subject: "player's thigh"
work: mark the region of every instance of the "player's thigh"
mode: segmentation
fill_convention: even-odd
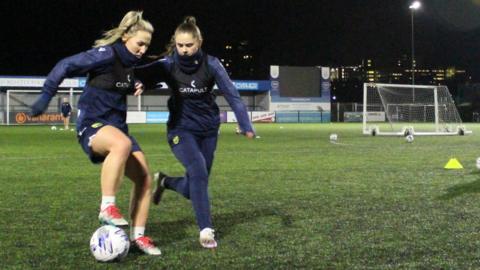
[[[205,159],[207,168],[210,172],[214,158],[215,151],[217,146],[218,137],[216,136],[210,136],[212,137],[207,137],[202,140],[201,145],[201,151]]]
[[[119,147],[124,149],[130,151],[131,146],[131,142],[127,135],[117,128],[113,126],[108,125],[103,127],[96,133],[94,138],[92,139],[91,148],[94,153],[104,156],[108,154],[114,147]]]
[[[189,133],[185,132],[172,132],[168,134],[168,141],[171,149],[177,159],[182,163],[185,168],[187,168],[192,164],[199,161],[204,161],[204,158],[197,140],[195,136]]]

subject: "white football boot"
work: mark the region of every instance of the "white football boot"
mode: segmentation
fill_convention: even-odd
[[[204,228],[204,229],[200,231],[200,235],[199,240],[201,245],[205,248],[212,249],[217,247],[217,243],[215,239],[214,230],[210,228]]]
[[[133,242],[135,246],[146,254],[148,255],[152,255],[156,256],[161,255],[161,251],[154,243],[149,237],[145,236],[141,236],[141,237],[136,238]]]
[[[104,210],[100,211],[99,216],[99,220],[101,224],[111,225],[116,226],[127,226],[128,222],[124,219],[119,210],[114,204],[107,206]]]

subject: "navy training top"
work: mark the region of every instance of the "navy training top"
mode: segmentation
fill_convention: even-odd
[[[247,132],[254,132],[245,106],[236,88],[233,84],[222,64],[216,57],[205,54],[200,50],[193,56],[179,56],[175,50],[173,56],[168,56],[153,62],[147,65],[141,66],[137,73],[139,77],[147,86],[151,87],[164,80],[172,91],[172,94],[168,101],[168,105],[170,113],[168,123],[168,128],[171,129],[177,128],[194,132],[208,133],[211,132],[217,132],[220,124],[220,119],[219,108],[215,101],[216,96],[213,91],[213,87],[216,83],[220,92],[221,92],[234,112],[238,122],[242,131]],[[149,69],[149,72],[141,72],[143,69]]]
[[[61,111],[63,116],[64,115],[65,117],[70,115],[71,113],[72,108],[70,104],[71,103],[65,102],[63,102],[61,106]]]
[[[139,60],[135,55],[131,54],[122,42],[117,42],[111,45],[95,48],[89,50],[60,60],[46,78],[42,91],[52,96],[56,94],[58,87],[63,80],[68,77],[81,76],[88,73],[89,80],[92,74],[98,75],[109,74],[113,72],[119,62],[124,69],[132,68]],[[127,93],[124,91],[118,91],[114,88],[110,89],[104,89],[92,86],[88,80],[79,99],[78,104],[79,115],[77,121],[77,128],[97,122],[112,125],[128,133],[128,128],[126,124],[126,113],[127,109],[126,98]],[[134,89],[133,68],[131,73],[122,73],[124,78],[113,77],[118,80],[111,85],[118,85],[124,88]]]

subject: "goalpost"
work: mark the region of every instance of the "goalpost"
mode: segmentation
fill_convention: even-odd
[[[11,125],[11,115],[17,112],[28,113],[31,111],[31,106],[41,92],[41,89],[19,90],[16,89],[12,90],[6,90],[6,102],[5,107],[6,117],[6,125]],[[62,98],[67,97],[72,107],[72,112],[77,104],[78,99],[82,92],[82,90],[75,90],[74,91],[72,87],[70,90],[58,90],[57,92],[58,94],[53,97],[47,108],[46,113],[51,112],[59,113],[59,106],[62,102]]]
[[[441,86],[413,85],[390,84],[365,83],[363,91],[363,134],[370,135],[392,135],[402,136],[410,134],[415,135],[462,135],[471,133],[471,131],[466,130],[463,124],[447,86]]]
[[[6,91],[4,103],[3,100],[3,92],[0,96],[0,125],[5,124],[7,125],[18,124],[15,118],[19,117],[24,119],[30,114],[31,106],[42,92],[41,87],[37,89],[10,89]],[[68,90],[58,90],[56,95],[53,97],[44,113],[52,115],[57,115],[60,119],[60,108],[63,98],[68,98],[69,102],[72,107],[72,116],[70,121],[75,121],[76,117],[74,113],[76,111],[76,107],[83,90],[75,90],[71,88]],[[140,112],[142,110],[143,102],[143,96],[141,95],[136,97],[132,95],[127,97],[128,104],[130,104],[129,111],[132,112],[136,110]],[[27,121],[21,124],[55,124],[54,122],[36,121],[37,122]],[[62,119],[54,120],[58,122]]]

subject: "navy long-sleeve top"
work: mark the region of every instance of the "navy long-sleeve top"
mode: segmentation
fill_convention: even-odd
[[[171,56],[165,57],[142,67],[137,73],[140,79],[151,86],[164,80],[172,91],[168,104],[170,113],[168,124],[169,129],[177,128],[195,132],[207,133],[210,132],[217,132],[220,124],[219,108],[215,101],[216,96],[213,91],[213,87],[215,83],[231,107],[243,132],[254,132],[245,106],[238,92],[218,58],[204,54],[200,50],[194,58],[190,59],[191,65],[183,63],[181,57],[176,52]],[[149,69],[149,72],[141,72],[143,69]]]
[[[72,108],[70,104],[71,103],[65,102],[63,102],[61,106],[61,111],[64,116],[69,116],[71,113]]]
[[[120,61],[124,68],[133,68],[134,64],[138,62],[137,57],[129,52],[122,42],[118,42],[111,45],[91,49],[87,51],[65,58],[56,64],[47,77],[43,87],[43,92],[53,97],[56,93],[59,85],[65,78],[86,75],[112,73],[116,62]],[[84,124],[90,124],[98,121],[115,126],[127,132],[126,117],[127,106],[126,103],[126,92],[113,91],[91,86],[88,81],[77,104],[79,112],[77,126]],[[126,84],[132,91],[134,86],[134,79],[130,76],[124,75],[122,87]]]

